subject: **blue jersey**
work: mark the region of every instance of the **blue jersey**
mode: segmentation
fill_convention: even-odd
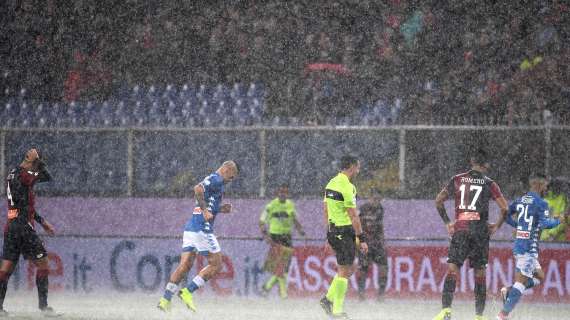
[[[204,189],[204,198],[208,210],[215,216],[210,222],[206,222],[201,212],[194,210],[192,216],[185,225],[185,231],[200,232],[198,231],[212,232],[215,218],[221,207],[224,184],[223,178],[217,173],[213,173],[206,177],[200,184]],[[198,204],[196,200],[196,208]]]
[[[538,257],[538,243],[540,230],[552,228],[558,225],[560,221],[556,219],[550,219],[548,206],[547,202],[534,192],[528,192],[528,193],[512,202],[509,208],[506,222],[510,225],[516,228],[516,238],[513,250],[513,254],[530,254]],[[516,219],[513,218],[513,214],[516,214]]]

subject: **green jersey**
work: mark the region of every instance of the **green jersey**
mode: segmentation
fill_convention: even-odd
[[[341,172],[336,176],[330,180],[325,189],[325,194],[324,201],[326,204],[329,222],[337,226],[345,226],[353,224],[347,212],[347,208],[356,208],[356,188],[345,174]]]
[[[269,233],[272,234],[282,235],[285,234],[291,234],[291,229],[295,219],[296,215],[295,207],[294,202],[288,199],[284,202],[282,202],[277,198],[268,203],[261,215],[260,220],[262,222],[269,225]]]

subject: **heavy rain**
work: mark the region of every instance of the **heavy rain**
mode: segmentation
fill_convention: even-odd
[[[570,4],[565,1],[410,0],[172,1],[5,0],[0,6],[0,174],[2,181],[0,216],[4,234],[0,278],[0,317],[19,319],[262,319],[500,319],[570,319],[570,167]]]

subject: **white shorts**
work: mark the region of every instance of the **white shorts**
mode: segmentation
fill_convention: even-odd
[[[537,257],[529,254],[524,254],[520,255],[515,255],[516,265],[516,270],[526,277],[532,278],[535,271],[541,268]]]
[[[210,253],[217,253],[221,251],[220,246],[216,237],[213,233],[205,233],[202,231],[197,232],[185,231],[183,235],[183,244],[182,246],[183,252],[197,252],[202,255],[206,255]]]

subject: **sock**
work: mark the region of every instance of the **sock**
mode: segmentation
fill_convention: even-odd
[[[526,284],[525,289],[529,289],[533,287],[537,286],[541,283],[539,279],[536,278],[532,278],[527,281],[527,286]]]
[[[49,284],[48,277],[49,270],[39,269],[38,269],[36,273],[36,283],[38,291],[39,307],[41,309],[45,309],[48,305],[47,301],[48,293],[48,288]]]
[[[166,288],[163,296],[166,300],[170,301],[171,300],[173,295],[177,292],[178,288],[177,284],[170,282],[166,285]]]
[[[505,303],[502,310],[504,313],[508,314],[512,311],[522,295],[522,294],[525,290],[525,286],[521,283],[520,282],[516,282],[513,286],[511,290],[509,292]]]
[[[387,274],[386,272],[382,272],[379,276],[378,283],[379,288],[378,293],[381,297],[385,292],[387,281]],[[387,266],[386,269],[384,270],[387,270]]]
[[[206,282],[201,276],[197,275],[190,283],[187,287],[188,289],[191,293],[194,292],[201,287],[204,286],[205,282]]]
[[[279,286],[279,290],[281,298],[286,298],[287,296],[287,285],[286,278],[282,276],[283,277],[277,277],[277,279]]]
[[[454,293],[456,288],[456,276],[451,274],[448,274],[445,279],[442,296],[442,306],[445,310],[445,308],[450,308],[452,304],[453,298]]]
[[[0,310],[4,309],[3,308],[3,303],[6,295],[8,280],[10,276],[11,275],[3,271],[0,271]]]
[[[475,289],[474,287],[475,295],[475,303],[476,315],[483,315],[484,309],[485,309],[486,297],[486,276],[475,276]]]
[[[278,279],[278,277],[274,275],[268,280],[264,286],[264,289],[268,291],[274,286]]]
[[[368,274],[368,268],[363,266],[362,265],[359,271],[358,270],[357,276],[358,290],[359,294],[364,294],[365,290],[366,279]]]
[[[339,314],[343,312],[343,309],[344,301],[348,286],[348,279],[340,277],[337,277],[335,295],[333,303],[333,314]]]
[[[326,297],[330,302],[334,302],[336,290],[336,285],[338,276],[335,275],[335,276],[332,281],[327,292]]]

